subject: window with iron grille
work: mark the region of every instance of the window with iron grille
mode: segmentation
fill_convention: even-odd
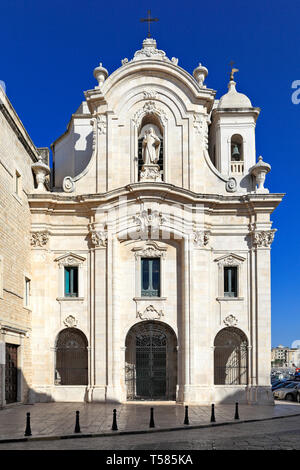
[[[149,297],[160,297],[160,258],[141,258],[141,295]]]

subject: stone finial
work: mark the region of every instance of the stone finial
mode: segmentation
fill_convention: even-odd
[[[37,190],[41,191],[45,190],[45,185],[46,176],[50,174],[50,170],[49,166],[45,164],[42,160],[41,154],[38,158],[38,162],[34,163],[33,163],[31,167],[36,177],[37,185],[38,183]]]
[[[193,75],[199,86],[207,88],[205,84],[204,86],[204,82],[208,74],[208,69],[205,67],[200,63],[199,63],[198,67],[194,69],[193,74]]]
[[[98,87],[101,88],[104,82],[108,76],[108,72],[107,69],[102,66],[102,63],[100,63],[98,67],[95,68],[93,74],[95,78],[98,82]]]
[[[158,50],[156,40],[148,37],[143,41],[142,48],[141,50],[136,51],[132,60],[134,61],[141,60],[150,59],[161,60],[171,62],[170,59],[167,58],[166,53],[162,50]]]
[[[271,170],[271,166],[268,163],[264,162],[262,156],[260,156],[259,159],[258,163],[251,168],[250,167],[250,172],[255,178],[257,187],[255,192],[258,193],[268,193],[269,191],[268,189],[264,188],[264,184],[266,175]]]

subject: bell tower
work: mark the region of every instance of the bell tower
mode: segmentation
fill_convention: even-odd
[[[210,132],[210,155],[213,162],[217,169],[224,175],[233,177],[240,181],[245,176],[249,173],[249,169],[256,163],[255,136],[255,130],[256,122],[260,109],[252,106],[250,99],[244,94],[237,92],[234,78],[234,74],[238,69],[232,69],[228,86],[228,92],[222,96],[218,103],[212,112],[212,122]]]

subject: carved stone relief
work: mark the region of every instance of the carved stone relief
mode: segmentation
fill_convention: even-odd
[[[137,318],[139,318],[142,320],[161,320],[161,317],[165,315],[164,314],[162,310],[158,311],[153,305],[148,305],[143,312],[139,311],[137,313]]]

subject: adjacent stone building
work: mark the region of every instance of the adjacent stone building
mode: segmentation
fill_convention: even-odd
[[[0,86],[0,407],[5,404],[27,400],[28,396],[28,388],[32,380],[32,365],[31,332],[32,320],[30,299],[31,273],[31,247],[30,242],[31,218],[28,197],[35,189],[32,167],[38,160],[39,154],[4,92]]]
[[[21,307],[24,336],[31,345],[31,369],[29,360],[30,401],[80,401],[175,400],[179,402],[206,404],[216,402],[273,403],[270,387],[271,340],[270,249],[274,236],[270,215],[282,199],[283,194],[271,194],[264,186],[265,176],[271,169],[260,156],[257,163],[255,147],[255,126],[259,111],[246,96],[236,91],[233,69],[228,92],[218,101],[215,91],[206,86],[207,69],[200,64],[191,75],[179,66],[176,58],[169,59],[152,38],[147,38],[131,60],[123,59],[122,66],[111,74],[100,64],[93,72],[98,83],[94,89],[85,92],[85,99],[71,119],[66,132],[52,144],[53,164],[51,189],[47,184],[48,162],[37,155],[42,153],[34,148],[32,156],[24,151],[24,165],[19,172],[27,183],[22,216],[23,241],[20,247],[23,259],[19,274],[31,280],[31,311]],[[1,255],[7,264],[10,258],[1,244]],[[15,283],[8,289],[9,279],[3,276],[4,288],[14,291]],[[9,320],[15,314],[10,302]],[[5,307],[0,298],[1,317]],[[28,174],[34,160],[33,172]]]

